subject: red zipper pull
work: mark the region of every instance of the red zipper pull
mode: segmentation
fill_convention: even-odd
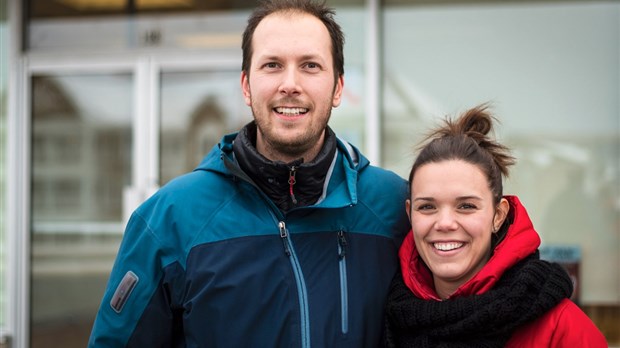
[[[289,190],[290,196],[294,205],[298,204],[293,191],[293,186],[294,186],[296,182],[296,177],[295,179],[297,167],[293,166],[290,167],[289,180],[288,179],[289,186]]]

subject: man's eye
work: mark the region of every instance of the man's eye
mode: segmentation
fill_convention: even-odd
[[[274,69],[278,67],[278,64],[274,62],[270,62],[272,63],[267,63],[264,65],[265,67],[270,69]]]
[[[315,70],[313,69],[318,69],[321,67],[318,64],[314,63],[307,63],[305,67],[309,69]]]

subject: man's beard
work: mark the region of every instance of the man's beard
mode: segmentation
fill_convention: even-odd
[[[258,131],[263,135],[262,138],[265,143],[269,147],[269,151],[285,155],[289,157],[301,157],[317,144],[325,132],[325,130],[331,117],[331,108],[326,109],[327,116],[324,122],[320,127],[320,129],[316,132],[312,129],[306,131],[294,140],[280,139],[275,132],[264,126],[255,115],[256,113],[253,107],[252,110]],[[313,159],[305,159],[307,162]]]

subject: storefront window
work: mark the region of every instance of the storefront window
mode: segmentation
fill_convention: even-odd
[[[191,51],[208,49],[215,51],[224,51],[237,50],[240,45],[240,35],[239,28],[243,28],[246,19],[245,12],[256,3],[249,1],[216,2],[204,1],[175,1],[127,0],[105,1],[71,0],[61,1],[29,0],[25,12],[27,31],[26,44],[30,52],[65,52],[68,48],[75,52],[117,52],[140,49],[170,49]]]
[[[620,274],[617,270],[620,259],[620,112],[617,100],[620,90],[618,78],[620,57],[620,4],[608,2],[513,2],[509,3],[462,1],[452,6],[421,5],[414,1],[399,1],[384,8],[383,105],[384,124],[383,145],[384,165],[406,177],[413,160],[413,147],[421,140],[424,133],[446,115],[455,115],[480,103],[490,102],[501,123],[496,134],[513,149],[518,161],[505,188],[505,193],[518,195],[525,204],[545,247],[576,251],[571,254],[579,258],[578,301],[606,334],[612,346],[620,342],[617,328],[620,322]]]
[[[365,132],[365,118],[367,114],[365,108],[366,93],[365,72],[367,39],[366,24],[368,17],[367,9],[361,4],[348,4],[348,6],[336,7],[336,19],[340,24],[345,35],[344,59],[345,61],[344,88],[341,105],[333,110],[329,123],[339,137],[350,142],[361,150],[365,149],[366,145]]]

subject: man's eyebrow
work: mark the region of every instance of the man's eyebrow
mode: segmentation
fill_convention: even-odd
[[[306,54],[299,56],[298,60],[306,61],[307,60],[321,60],[322,62],[323,58],[320,55],[316,54]],[[277,55],[264,55],[257,58],[260,60],[272,60],[277,61],[282,60],[281,56]]]
[[[259,56],[258,59],[261,60],[276,60],[276,61],[281,59],[278,56],[274,55],[265,55],[263,56]]]
[[[301,58],[303,60],[320,59],[322,59],[320,55],[314,54],[304,54],[306,55],[302,55]]]

